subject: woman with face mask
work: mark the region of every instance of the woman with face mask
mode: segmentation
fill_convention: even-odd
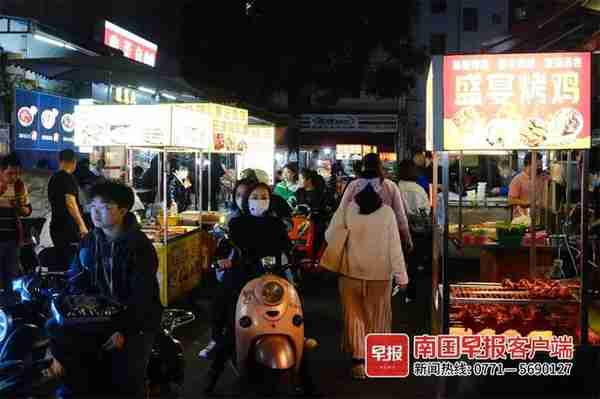
[[[223,285],[225,295],[223,313],[227,319],[226,326],[230,326],[220,338],[217,343],[214,360],[204,382],[204,390],[207,394],[213,391],[219,378],[223,371],[227,360],[234,354],[235,331],[233,327],[237,300],[242,289],[249,281],[262,275],[264,271],[260,262],[261,258],[272,256],[280,258],[282,254],[289,255],[291,246],[286,227],[282,220],[271,212],[272,196],[269,186],[263,183],[258,183],[249,189],[246,196],[242,202],[242,215],[232,219],[229,225],[230,237],[241,252],[241,256],[223,260],[219,262],[221,267],[227,270],[224,276]],[[314,391],[314,384],[306,375],[303,382],[305,392]]]
[[[212,339],[202,351],[200,351],[198,357],[208,359],[219,341],[222,337],[222,332],[225,326],[227,320],[226,315],[226,302],[227,292],[220,291],[213,299],[212,308]],[[244,215],[243,204],[248,192],[257,182],[251,178],[246,178],[237,181],[234,190],[234,201],[232,205],[231,210],[227,215],[225,224],[229,230],[230,222]],[[227,268],[226,270],[216,271],[216,277],[219,282],[223,282],[229,272]],[[231,255],[228,253],[217,253],[213,254],[216,259],[226,259]]]

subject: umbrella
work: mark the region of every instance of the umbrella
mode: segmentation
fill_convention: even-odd
[[[23,68],[52,80],[59,80],[77,82],[90,82],[124,86],[128,85],[149,87],[159,90],[170,91],[185,94],[201,95],[201,92],[190,85],[183,79],[165,75],[154,68],[122,57],[114,56],[79,56],[52,58],[37,58],[9,60],[9,65]]]

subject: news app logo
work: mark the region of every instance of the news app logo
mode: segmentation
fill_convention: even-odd
[[[368,334],[365,339],[365,349],[366,353],[365,370],[367,376],[371,378],[405,378],[409,376],[410,370],[410,351],[411,349],[408,335],[404,334]]]

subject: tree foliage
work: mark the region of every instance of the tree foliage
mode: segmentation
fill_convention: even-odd
[[[288,93],[290,108],[306,104],[316,89],[322,93],[319,100],[325,104],[333,104],[342,96],[358,97],[363,90],[384,97],[396,97],[405,92],[411,81],[410,77],[415,65],[424,64],[423,59],[410,45],[410,23],[416,8],[416,0],[402,1],[402,13],[383,2],[283,1],[253,0],[249,1],[200,2],[191,0],[184,11],[183,36],[181,49],[184,72],[190,79],[208,87],[220,87],[241,100],[256,104],[267,105],[273,93],[284,91]],[[390,56],[377,66],[369,65],[372,51],[380,47]]]

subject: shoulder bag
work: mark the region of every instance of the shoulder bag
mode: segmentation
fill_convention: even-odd
[[[346,245],[349,233],[349,231],[346,225],[346,216],[347,208],[343,209],[339,209],[337,210],[343,212],[343,223],[337,226],[332,235],[332,239],[326,243],[326,247],[320,260],[320,266],[323,268],[335,273],[339,273],[344,263],[344,258],[346,254]]]

